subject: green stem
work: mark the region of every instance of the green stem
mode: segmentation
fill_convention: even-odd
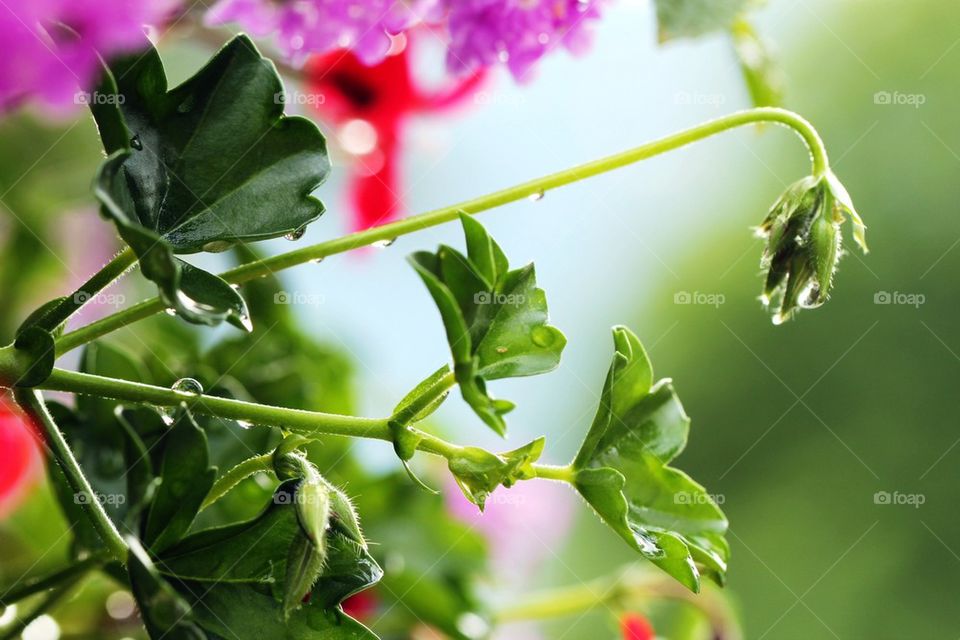
[[[126,563],[127,553],[127,546],[101,504],[59,429],[48,411],[39,391],[30,389],[17,389],[14,395],[18,403],[43,432],[57,462],[61,467],[71,487],[78,496],[85,496],[84,511],[90,519],[92,524],[114,559],[122,563]]]
[[[244,480],[251,476],[261,472],[269,472],[273,470],[273,453],[253,457],[239,463],[219,478],[213,486],[201,505],[200,510],[204,510],[228,493]]]
[[[98,293],[118,279],[132,266],[137,262],[137,256],[131,248],[127,247],[119,253],[103,267],[92,276],[73,293],[64,299],[54,308],[45,314],[41,320],[41,326],[51,331],[65,322],[91,300],[95,298]]]
[[[501,623],[534,620],[544,620],[579,615],[599,607],[606,607],[616,612],[638,607],[651,600],[672,600],[684,602],[699,609],[708,620],[718,636],[730,640],[741,640],[743,635],[735,613],[725,598],[716,589],[708,589],[699,594],[694,594],[674,581],[652,572],[631,567],[575,586],[547,589],[514,601],[495,611],[493,615],[496,622]]]
[[[73,575],[69,580],[62,583],[45,596],[39,605],[23,618],[19,617],[12,626],[4,630],[0,636],[0,640],[12,640],[20,635],[33,620],[52,609],[69,596],[77,585],[83,578],[85,574]]]
[[[365,418],[279,407],[208,395],[198,394],[134,382],[55,368],[48,379],[41,385],[43,389],[90,395],[118,400],[171,407],[186,403],[194,412],[262,425],[273,426],[312,437],[326,435],[366,438],[394,442],[388,419]],[[459,455],[468,455],[470,448],[453,444],[431,434],[414,429],[420,440],[417,449],[449,459]],[[532,465],[537,477],[570,482],[574,477],[569,468],[544,465]]]
[[[676,149],[723,132],[746,125],[767,122],[781,124],[794,130],[804,141],[811,155],[813,174],[820,177],[828,170],[829,164],[824,144],[813,126],[798,114],[778,108],[763,107],[733,113],[627,151],[583,164],[502,190],[439,209],[233,268],[221,274],[227,282],[238,284],[288,268],[405,235],[457,219],[461,212],[473,215],[553,189],[587,179]],[[57,353],[61,354],[113,331],[163,310],[164,304],[156,297],[114,314],[61,337],[57,342]]]
[[[90,571],[103,565],[108,558],[101,554],[95,554],[74,563],[67,567],[46,575],[27,579],[21,584],[14,584],[6,591],[0,595],[0,606],[6,606],[59,585],[77,576],[83,575]]]

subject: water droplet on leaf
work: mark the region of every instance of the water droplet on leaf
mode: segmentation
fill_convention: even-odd
[[[291,241],[296,241],[302,238],[306,231],[306,225],[289,233],[284,236],[285,239]]]
[[[541,200],[545,197],[545,191],[541,189],[532,193],[528,196],[528,199],[533,202],[537,202]]]
[[[168,308],[163,311],[169,316],[174,317],[177,315],[177,314],[175,309],[171,308]]]
[[[129,144],[133,149],[138,150],[142,150],[143,146],[141,141],[139,135],[134,135],[131,139]]]
[[[170,387],[175,391],[197,395],[202,394],[204,390],[200,382],[192,378],[187,377],[179,379]]]
[[[549,327],[535,327],[531,333],[531,339],[536,346],[547,348],[554,344],[556,340],[556,332]]]
[[[385,248],[391,246],[396,240],[396,238],[389,239],[379,240],[372,243],[372,246],[379,248]]]

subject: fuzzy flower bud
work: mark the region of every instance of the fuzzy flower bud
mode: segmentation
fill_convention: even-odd
[[[757,228],[758,235],[767,241],[761,261],[766,277],[762,298],[765,305],[773,309],[773,323],[779,324],[787,320],[800,308],[816,308],[825,302],[828,297],[834,273],[842,253],[842,244],[840,226],[845,216],[849,216],[854,227],[853,238],[866,253],[865,228],[854,208],[847,192],[834,175],[829,171],[823,176],[809,176],[791,185],[773,206],[763,223]]]

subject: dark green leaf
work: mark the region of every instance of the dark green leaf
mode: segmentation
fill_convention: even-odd
[[[205,318],[211,318],[218,322],[224,319],[241,330],[252,331],[252,325],[246,303],[238,291],[221,278],[181,260],[176,259],[181,271],[180,290],[190,299],[203,308],[201,322],[206,323]]]
[[[175,423],[161,440],[162,452],[161,462],[158,468],[160,483],[146,518],[144,537],[151,549],[159,552],[180,540],[189,529],[213,483],[216,476],[216,469],[210,467],[206,435],[198,426],[188,411],[181,409]]]
[[[189,80],[169,91],[160,57],[155,50],[111,62],[103,87],[117,90],[119,109],[95,110],[106,150],[111,154],[99,170],[95,191],[104,213],[116,223],[121,236],[137,252],[144,275],[157,284],[166,303],[189,321],[212,324],[229,317],[242,326],[245,322],[236,297],[228,294],[214,276],[187,275],[185,267],[172,254],[223,250],[233,243],[277,237],[297,231],[321,215],[324,206],[310,194],[322,183],[330,169],[324,140],[317,127],[305,118],[283,116],[283,103],[275,98],[283,89],[274,65],[262,57],[248,37],[240,36],[232,40]],[[130,135],[125,144],[119,144],[124,135]]]
[[[667,465],[685,446],[690,423],[668,379],[654,383],[649,359],[636,336],[623,326],[614,330],[615,353],[594,422],[574,462],[576,488],[604,521],[631,546],[693,591],[699,591],[701,571],[722,581],[729,552],[724,536],[727,526],[726,518],[706,491],[685,474]]]
[[[45,317],[51,312],[60,306],[60,304],[66,301],[67,297],[59,297],[45,303],[30,313],[17,330],[17,336],[31,326],[39,326],[50,331],[55,338],[60,336],[63,332],[66,321],[53,328],[47,327],[44,322]]]
[[[128,559],[128,570],[131,587],[139,608],[140,616],[152,640],[168,639],[173,640],[205,640],[208,636],[194,623],[190,605],[169,585],[157,571],[148,555],[136,539],[129,537],[127,540],[130,551]]]
[[[660,40],[663,42],[677,38],[696,37],[715,31],[728,29],[734,22],[751,4],[752,0],[655,0]]]
[[[519,480],[534,477],[529,465],[537,461],[542,453],[545,440],[541,437],[518,449],[497,455],[476,447],[468,447],[449,459],[449,468],[465,496],[483,511],[486,498],[499,486],[510,487]]]
[[[544,292],[537,287],[533,265],[511,271],[503,252],[477,221],[467,215],[461,215],[468,251],[467,257],[449,247],[441,246],[437,253],[419,252],[412,255],[410,261],[426,285],[440,312],[453,358],[455,375],[465,400],[483,421],[501,435],[507,431],[503,415],[513,408],[513,403],[493,399],[486,391],[486,381],[503,378],[536,375],[556,368],[566,341],[562,333],[548,324],[547,306]]]
[[[377,636],[361,624],[336,609],[325,609],[319,606],[306,605],[293,612],[288,620],[284,617],[281,604],[276,601],[265,586],[231,584],[227,583],[211,585],[185,582],[181,584],[181,591],[190,601],[193,614],[201,626],[216,637],[235,640],[377,640]]]

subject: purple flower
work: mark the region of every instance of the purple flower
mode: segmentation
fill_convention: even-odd
[[[145,42],[144,25],[162,23],[180,0],[7,0],[0,4],[0,40],[4,47],[4,55],[0,57],[0,110],[6,110],[34,98],[57,111],[85,101],[82,91],[88,89],[98,74],[98,54],[106,57],[140,48]]]
[[[291,59],[300,62],[310,53],[323,53],[336,49],[348,49],[366,64],[372,65],[384,60],[391,46],[391,35],[399,34],[431,16],[436,8],[439,0],[288,0],[281,2],[274,0],[221,0],[207,13],[207,24],[237,23],[252,33],[261,36],[276,32],[281,49]]]
[[[448,27],[451,41],[449,46],[447,64],[452,71],[462,72],[493,65],[499,62],[506,63],[515,78],[522,80],[533,65],[548,52],[561,46],[577,54],[588,46],[590,39],[589,24],[599,17],[600,0],[446,0],[449,12]]]

